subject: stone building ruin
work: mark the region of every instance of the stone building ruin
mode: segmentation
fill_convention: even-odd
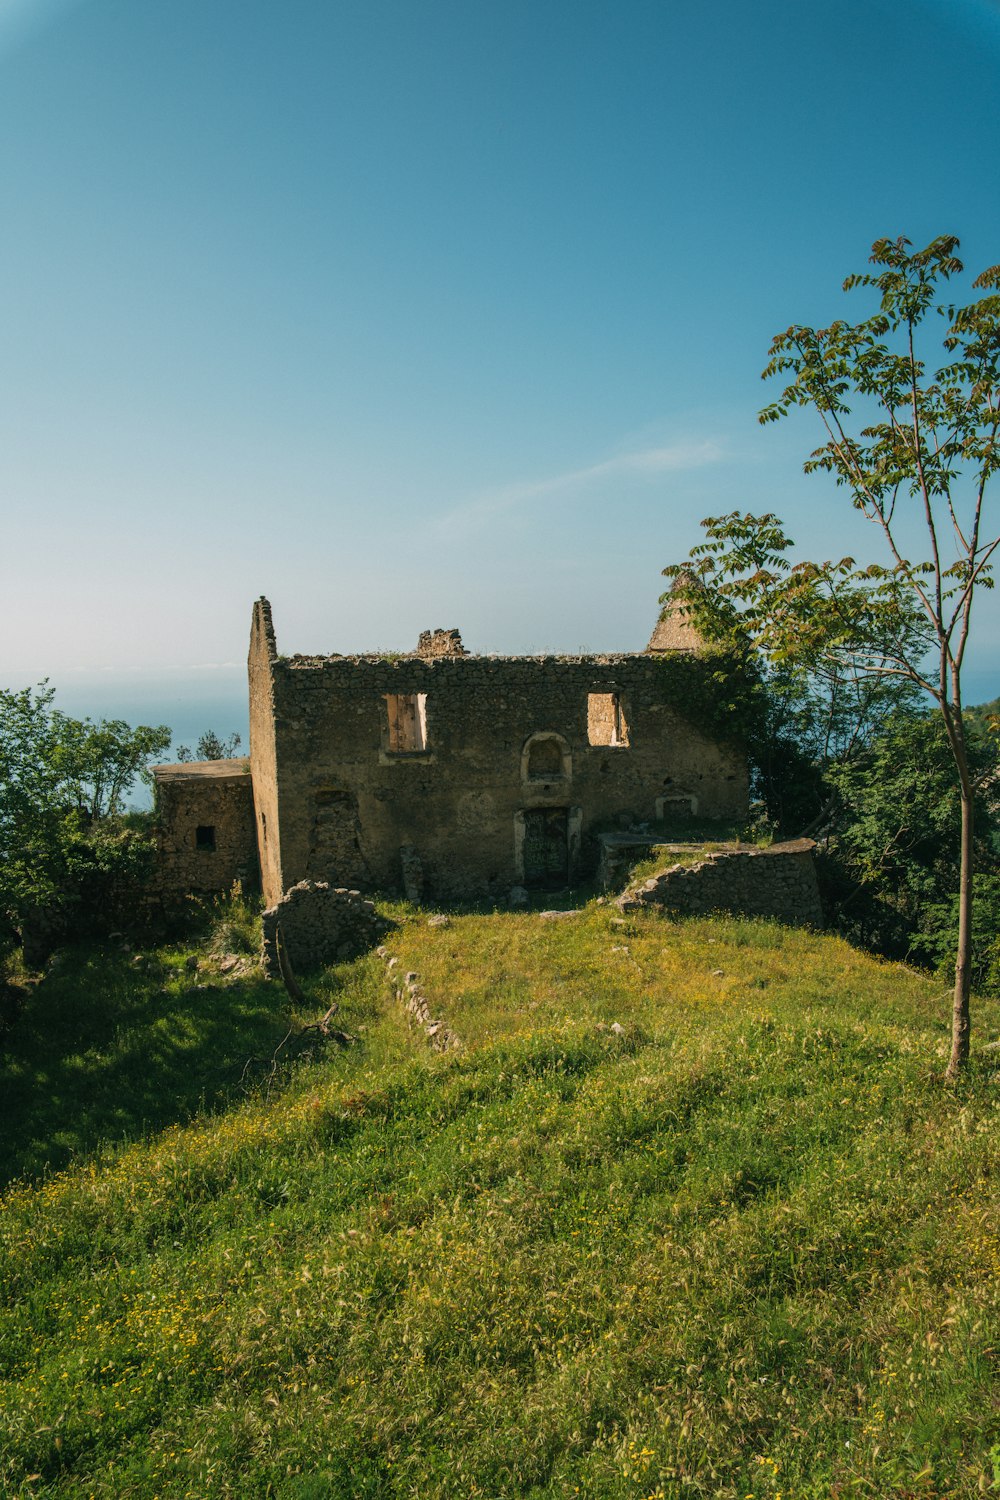
[[[256,859],[268,907],[303,880],[363,891],[403,889],[411,896],[443,901],[492,898],[505,903],[513,886],[560,888],[595,871],[602,832],[683,818],[737,819],[748,811],[746,762],[737,750],[714,740],[687,716],[673,676],[663,670],[663,656],[697,652],[699,640],[679,609],[665,610],[644,653],[513,657],[470,654],[455,630],[424,631],[413,653],[279,656],[269,603],[262,597],[253,607],[249,656],[250,759],[156,767],[164,883],[179,889],[226,889]]]

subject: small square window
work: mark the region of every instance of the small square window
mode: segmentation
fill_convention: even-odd
[[[388,722],[388,751],[398,753],[424,752],[427,748],[426,703],[427,694],[386,695]]]
[[[588,737],[590,745],[603,746],[629,746],[628,730],[619,695],[615,693],[590,693],[588,697]]]
[[[208,852],[216,852],[216,830],[214,825],[198,825],[195,832],[195,845],[197,850]]]

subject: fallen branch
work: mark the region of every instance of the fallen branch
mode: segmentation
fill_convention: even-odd
[[[279,1056],[292,1038],[299,1040],[314,1032],[325,1040],[331,1040],[342,1048],[348,1047],[358,1039],[353,1035],[332,1027],[329,1023],[339,1010],[339,1004],[335,1001],[319,1021],[303,1026],[297,1030],[293,1027],[289,1028],[269,1059],[253,1056],[247,1059],[241,1073],[240,1084],[244,1086],[249,1071],[254,1064],[270,1064],[264,1091],[265,1098],[269,1098],[271,1085],[279,1067]]]

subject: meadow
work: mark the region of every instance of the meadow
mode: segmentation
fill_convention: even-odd
[[[387,946],[463,1044],[437,1056],[396,1003],[376,954],[303,979],[308,1000],[297,1012],[247,965],[225,971],[220,935],[141,953],[79,951],[35,988],[0,1060],[5,1116],[0,1335],[0,1491],[10,1496],[185,1497],[723,1497],[727,1500],[969,1496],[1000,1490],[1000,1133],[1000,1004],[976,1003],[976,1061],[956,1089],[942,1086],[950,1016],[940,985],[904,967],[877,962],[830,937],[726,918],[677,922],[591,902],[577,915],[451,915],[448,926],[428,927],[428,913],[397,905]],[[353,1045],[343,1049],[304,1029],[334,1004]]]

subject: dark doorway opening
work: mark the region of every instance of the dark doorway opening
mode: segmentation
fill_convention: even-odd
[[[558,889],[568,884],[569,868],[568,812],[566,808],[526,809],[523,814],[524,826],[523,860],[524,884],[529,887],[544,889]]]

